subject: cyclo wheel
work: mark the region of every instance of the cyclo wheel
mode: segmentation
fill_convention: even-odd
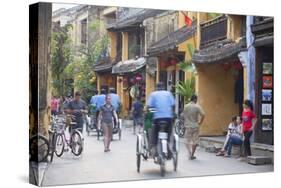
[[[119,130],[119,134],[118,132],[119,138],[120,141],[121,139],[122,132],[120,128]]]
[[[71,149],[72,153],[76,156],[78,156],[82,153],[83,149],[83,141],[82,136],[80,132],[76,130],[73,130],[73,133],[71,135]]]
[[[172,152],[173,156],[171,157],[173,157],[173,161],[174,171],[177,171],[178,159],[178,147],[177,149],[178,145],[177,147],[178,138],[175,134],[173,137]]]
[[[35,135],[30,138],[29,145],[30,161],[42,162],[46,160],[49,154],[50,147],[49,146],[49,141],[44,136],[40,135]]]
[[[140,172],[141,158],[140,147],[140,143],[139,136],[137,136],[136,150],[137,164],[137,172],[139,173]]]
[[[164,177],[166,172],[165,163],[164,159],[162,162],[161,160],[160,168],[160,172],[162,177]]]
[[[55,153],[57,157],[61,157],[62,156],[64,151],[65,143],[63,139],[63,134],[58,134],[56,135],[55,144]]]

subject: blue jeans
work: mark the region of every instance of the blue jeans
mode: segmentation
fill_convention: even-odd
[[[238,145],[241,146],[242,144],[242,140],[239,138],[235,136],[230,135],[229,139],[226,145],[225,150],[226,150],[228,155],[231,155],[232,146],[234,145]]]

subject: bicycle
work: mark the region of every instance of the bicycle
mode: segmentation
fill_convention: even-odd
[[[84,146],[84,140],[81,133],[82,129],[80,128],[75,129],[71,128],[70,134],[70,138],[68,139],[66,138],[65,129],[65,124],[63,123],[59,123],[58,125],[59,127],[58,132],[56,137],[55,148],[55,153],[57,157],[61,157],[66,150],[67,152],[70,147],[72,153],[76,156],[80,156],[83,150]],[[71,116],[72,120],[70,123],[70,126],[73,126],[77,124],[77,123],[73,121],[74,117],[75,116],[68,115],[66,116]],[[65,150],[65,146],[65,144],[68,148]]]
[[[175,132],[179,137],[183,138],[185,134],[186,129],[184,125],[184,119],[181,117],[180,117],[175,124]]]

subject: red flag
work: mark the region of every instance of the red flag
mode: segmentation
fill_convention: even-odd
[[[183,16],[185,17],[185,22],[186,26],[191,26],[192,25],[192,21],[187,15]]]

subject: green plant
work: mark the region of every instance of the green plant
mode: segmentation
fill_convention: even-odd
[[[72,42],[69,36],[68,32],[72,29],[72,25],[66,24],[68,25],[62,26],[64,27],[56,26],[52,34],[51,41],[51,68],[52,82],[53,93],[55,93],[58,95],[64,95],[64,81],[66,78],[64,74],[63,73],[65,68],[73,61],[72,46]]]
[[[176,90],[176,94],[178,94],[184,97],[185,104],[186,103],[187,103],[192,95],[195,93],[195,77],[193,76],[192,75],[191,79],[184,81],[179,81],[175,86]]]

